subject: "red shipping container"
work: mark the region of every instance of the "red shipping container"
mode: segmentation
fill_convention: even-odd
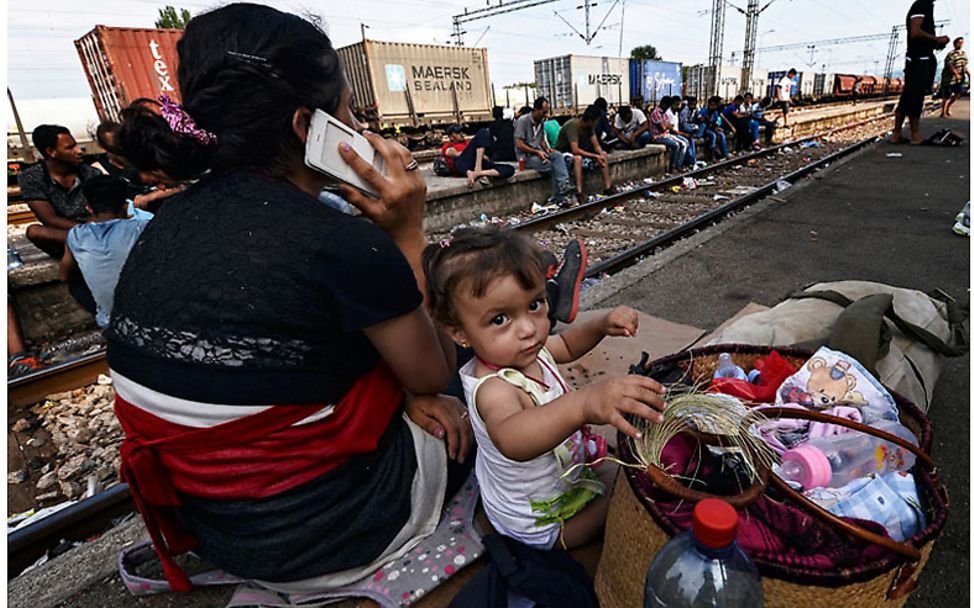
[[[120,111],[136,99],[144,97],[155,98],[164,94],[180,102],[177,79],[178,56],[175,45],[182,36],[182,30],[173,29],[118,28],[99,25],[75,42],[76,47],[92,91],[95,107],[101,120],[119,120]]]

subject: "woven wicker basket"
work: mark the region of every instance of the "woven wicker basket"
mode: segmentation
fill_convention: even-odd
[[[946,491],[936,478],[917,467],[914,473],[928,521],[926,528],[907,541],[920,550],[921,558],[916,565],[891,552],[881,559],[860,565],[857,569],[826,572],[755,560],[761,573],[766,607],[833,608],[839,606],[874,607],[899,607],[904,605],[946,522],[948,503]],[[595,578],[595,586],[602,608],[635,608],[642,606],[645,575],[654,557],[671,536],[681,531],[640,489],[650,483],[646,475],[634,468],[625,468],[620,471],[609,510],[602,555]],[[766,346],[720,345],[690,351],[662,359],[654,363],[675,363],[686,369],[690,378],[697,380],[709,378],[717,368],[719,353],[733,352],[735,364],[747,367],[756,359],[767,356],[773,350]],[[917,408],[897,394],[892,393],[900,411],[901,422],[915,432],[921,449],[929,452],[932,439],[930,421]],[[778,352],[798,367],[805,362],[812,353],[779,347]],[[623,448],[622,459],[632,461],[631,455]],[[620,436],[620,447],[627,445]]]

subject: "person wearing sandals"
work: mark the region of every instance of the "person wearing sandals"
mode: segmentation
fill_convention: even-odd
[[[561,127],[555,149],[566,155],[570,155],[575,180],[576,196],[579,203],[585,201],[582,183],[583,171],[598,167],[603,181],[603,194],[612,194],[616,191],[613,186],[608,167],[608,154],[601,148],[594,128],[601,115],[599,108],[594,105],[589,105],[581,117],[571,119]],[[582,140],[588,140],[594,152],[589,152],[581,148]]]
[[[461,125],[450,125],[447,130],[449,141],[443,144],[441,152],[454,175],[458,177],[466,177],[469,187],[477,183],[484,185],[490,185],[490,177],[509,179],[515,172],[515,168],[510,165],[492,162],[489,157],[491,147],[493,143],[493,138],[489,129],[485,128],[480,129],[471,140],[467,141]]]
[[[906,61],[903,90],[895,112],[895,124],[890,142],[896,144],[905,142],[902,132],[903,124],[909,117],[911,135],[910,143],[916,145],[921,143],[920,123],[925,96],[929,93],[935,79],[936,65],[935,49],[942,49],[951,41],[948,36],[936,36],[934,16],[934,0],[917,0],[911,5],[906,18],[907,38]]]
[[[451,339],[436,330],[423,304],[424,277],[419,256],[428,243],[422,230],[426,184],[408,150],[371,132],[361,131],[385,162],[386,175],[379,174],[346,144],[335,150],[379,194],[375,199],[343,185],[338,191],[363,214],[350,216],[318,201],[320,191],[337,183],[302,162],[312,114],[320,108],[356,130],[363,129],[349,110],[351,92],[335,49],[322,29],[300,17],[260,5],[236,3],[199,15],[189,22],[178,45],[180,105],[165,97],[128,115],[119,130],[120,153],[141,171],[161,171],[174,179],[195,182],[166,203],[138,239],[119,277],[107,338],[109,363],[116,392],[115,410],[126,436],[121,447],[121,476],[128,484],[172,589],[188,592],[192,584],[173,557],[190,550],[224,571],[282,592],[315,592],[350,584],[409,551],[436,528],[445,498],[466,482],[472,462],[462,462],[472,434],[459,400],[437,396],[453,375],[455,351]]]

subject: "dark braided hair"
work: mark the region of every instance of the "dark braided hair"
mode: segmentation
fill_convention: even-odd
[[[257,4],[235,3],[192,18],[177,46],[179,57],[178,79],[183,107],[200,128],[216,134],[218,142],[208,146],[186,135],[174,133],[150,100],[140,100],[126,113],[118,137],[122,154],[142,171],[160,170],[174,179],[192,179],[212,168],[259,168],[278,175],[302,156],[302,144],[291,128],[294,114],[299,108],[320,108],[335,115],[346,84],[339,58],[326,34],[317,26],[297,16]]]
[[[509,229],[501,229],[496,226],[489,225],[485,227],[465,228],[455,231],[451,239],[440,244],[432,244],[425,249],[422,258],[427,283],[428,305],[433,318],[443,324],[457,326],[458,322],[452,300],[457,290],[463,287],[474,297],[482,297],[493,280],[505,276],[513,276],[524,289],[529,290],[544,284],[545,270],[540,247],[522,234]]]

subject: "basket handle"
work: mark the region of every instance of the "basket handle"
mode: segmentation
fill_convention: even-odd
[[[736,495],[726,495],[714,494],[692,489],[676,481],[672,476],[659,466],[651,464],[646,467],[645,472],[654,484],[663,490],[682,500],[697,502],[709,498],[715,498],[725,501],[736,509],[742,509],[756,501],[765,492],[768,481],[772,474],[770,468],[762,464],[756,464],[757,479],[749,488]],[[696,439],[700,444],[712,446],[727,447],[731,445],[724,436],[687,428],[678,433]]]
[[[921,555],[917,548],[907,543],[899,542],[859,527],[834,515],[793,488],[776,475],[772,475],[770,481],[780,492],[809,511],[818,518],[860,539],[876,544],[901,555],[913,562],[919,561]],[[887,432],[854,421],[809,410],[800,410],[796,408],[773,407],[757,410],[763,415],[769,418],[790,418],[811,420],[835,424],[873,435],[902,447],[916,455],[917,459],[926,469],[935,472],[937,467],[930,456],[909,442]]]
[[[777,407],[770,407],[753,410],[768,418],[786,418],[810,420],[838,425],[872,435],[899,446],[913,453],[921,464],[929,471],[936,473],[936,465],[928,454],[904,439],[868,425],[843,418],[805,409]]]

